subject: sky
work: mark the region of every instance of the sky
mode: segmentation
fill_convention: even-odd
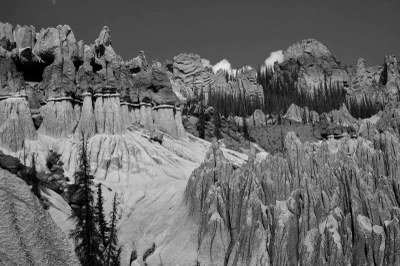
[[[66,24],[71,26],[77,40],[84,40],[85,44],[93,43],[105,24],[110,28],[114,50],[126,60],[134,57],[143,49],[149,61],[156,59],[163,61],[184,52],[193,52],[209,60],[213,65],[226,58],[235,69],[244,65],[261,66],[272,51],[285,50],[292,44],[307,38],[314,38],[321,42],[344,63],[355,65],[358,58],[364,57],[369,65],[382,64],[386,54],[400,55],[400,0],[245,0],[203,0],[199,1],[185,0],[74,0],[0,0],[0,21],[23,25],[33,25],[38,32],[41,28],[53,27]]]

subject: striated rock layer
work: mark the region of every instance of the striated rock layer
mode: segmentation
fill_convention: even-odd
[[[74,265],[80,265],[71,245],[64,234],[60,230],[43,207],[39,201],[31,192],[29,188],[23,180],[0,168],[0,211],[2,215],[0,217],[0,264],[5,265],[63,265],[67,266]]]
[[[395,265],[400,263],[400,255],[397,244],[399,240],[399,171],[398,167],[400,146],[399,140],[393,135],[387,132],[376,135],[373,143],[362,138],[354,139],[347,138],[316,143],[301,143],[294,133],[289,133],[285,138],[286,156],[257,155],[253,154],[242,168],[236,169],[223,155],[216,144],[211,147],[203,164],[193,172],[186,188],[185,197],[190,215],[198,224],[198,253],[197,260],[200,265],[374,265]]]

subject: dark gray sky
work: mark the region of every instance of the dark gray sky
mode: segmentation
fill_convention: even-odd
[[[117,53],[127,60],[137,55],[139,50],[144,50],[148,58],[161,60],[170,59],[182,52],[194,52],[210,60],[213,65],[224,58],[228,59],[234,67],[262,64],[272,51],[284,50],[293,43],[308,38],[314,38],[326,45],[331,52],[338,56],[342,62],[354,65],[357,58],[364,57],[368,64],[381,64],[386,53],[400,56],[400,0],[249,0],[245,1],[227,0],[200,0],[196,1],[186,0],[114,0],[0,0],[0,21],[23,25],[34,25],[37,29],[64,24],[71,26],[77,39],[82,39],[87,43],[93,43],[104,24],[111,28],[113,46]]]

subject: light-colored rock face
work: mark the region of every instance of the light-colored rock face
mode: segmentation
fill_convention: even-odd
[[[36,131],[34,127],[29,108],[28,103],[24,97],[20,97],[18,98],[9,98],[4,100],[0,100],[0,147],[10,151],[15,152],[22,149],[24,145],[25,140],[36,140],[37,136]]]
[[[345,126],[346,127],[354,127],[358,130],[359,124],[358,120],[351,116],[345,104],[343,104],[339,110],[333,110],[329,113],[325,114],[321,120],[326,120],[337,125]]]
[[[300,123],[307,123],[314,124],[318,122],[319,122],[320,118],[318,113],[312,110],[310,110],[306,107],[302,108],[294,104],[292,104],[288,109],[286,113],[283,117],[285,119]]]
[[[374,84],[377,84],[379,81],[382,69],[381,67],[370,67],[366,66],[366,62],[363,58],[359,58],[361,59],[358,59],[355,74],[352,78],[352,88],[355,90],[364,90],[370,87]]]
[[[295,71],[297,75],[296,85],[298,89],[307,92],[312,93],[321,86],[325,82],[334,84],[338,83],[341,84],[347,84],[349,80],[349,76],[345,69],[341,65],[334,55],[333,56],[324,45],[313,39],[308,39],[290,46],[284,53],[284,61],[280,64],[276,64],[274,67],[275,71],[274,75],[275,79],[285,71],[291,73]]]
[[[36,35],[35,28],[32,26],[22,26],[17,25],[14,31],[14,38],[16,45],[17,49],[19,49],[19,50],[28,48],[31,49],[34,47]]]
[[[41,114],[43,118],[43,121],[38,131],[40,133],[57,138],[66,138],[72,135],[74,132],[79,120],[77,118],[76,113],[70,100],[66,98],[65,100],[49,101],[46,105],[41,108]]]
[[[78,111],[79,113],[78,118],[79,116],[79,122],[76,131],[76,133],[80,135],[84,135],[86,139],[88,139],[94,135],[95,135],[96,131],[95,118],[94,114],[93,107],[92,97],[89,95],[90,96],[85,96],[83,102],[81,110],[81,113],[79,109]]]
[[[248,118],[247,119],[247,125],[253,126],[255,127],[266,126],[267,122],[267,116],[261,111],[263,110],[256,109],[253,114]]]
[[[0,213],[1,211],[0,221],[1,225],[0,230],[0,245],[1,263],[4,265],[66,265],[79,265],[79,263],[72,246],[45,210],[37,198],[31,193],[30,189],[23,180],[15,176],[4,170],[0,169]]]
[[[111,134],[109,135],[118,134],[123,134],[126,130],[126,126],[123,122],[121,109],[120,102],[118,97],[98,97],[95,102],[94,114],[96,123],[96,133],[101,134]]]
[[[77,102],[73,102],[69,97],[61,98],[57,98],[49,102],[40,109],[43,120],[38,131],[39,133],[56,138],[64,139],[73,136],[80,138],[83,133],[88,139],[96,134],[119,135],[123,135],[131,125],[139,125],[149,131],[158,130],[168,134],[173,137],[178,138],[186,137],[182,123],[180,110],[172,105],[163,105],[152,107],[151,104],[137,104],[121,103],[118,95],[114,94],[85,94],[83,103]]]
[[[306,54],[315,57],[329,57],[332,55],[326,46],[314,39],[306,39],[289,47],[284,53],[284,60],[294,59],[298,59],[302,57]]]
[[[180,54],[174,58],[173,68],[174,79],[180,79],[184,83],[192,87],[197,87],[197,85],[201,85],[206,86],[204,80],[199,80],[205,70],[201,60],[200,56],[196,54]]]
[[[173,136],[177,136],[178,134],[178,129],[176,125],[175,119],[175,115],[174,113],[175,111],[173,106],[159,106],[154,112],[154,123],[157,129],[164,132],[168,132]]]

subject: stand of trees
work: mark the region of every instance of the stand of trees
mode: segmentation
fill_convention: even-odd
[[[202,106],[198,109],[199,120],[198,129],[201,137],[204,138],[204,110],[211,105],[217,113],[225,117],[234,116],[248,117],[253,114],[256,109],[261,109],[265,114],[274,115],[280,118],[293,103],[301,107],[306,107],[320,114],[326,112],[326,113],[336,109],[340,109],[344,103],[353,117],[358,118],[366,118],[371,116],[379,111],[379,107],[372,101],[364,98],[362,101],[346,100],[346,91],[340,82],[333,82],[325,76],[325,78],[317,87],[313,88],[313,92],[300,89],[300,91],[297,86],[298,74],[295,66],[289,71],[285,71],[275,77],[272,68],[263,69],[259,66],[257,78],[257,82],[261,85],[263,90],[264,100],[257,96],[248,97],[245,92],[233,93],[231,91],[217,90],[210,90],[208,93],[208,100],[206,104],[203,99],[204,95],[202,89],[199,95],[194,98],[189,105],[193,107],[199,104]],[[225,76],[227,81],[236,82],[236,78],[225,71]]]
[[[351,99],[346,102],[346,105],[349,111],[353,117],[357,118],[361,118],[361,119],[370,117],[375,114],[379,112],[382,108],[375,102],[374,101],[364,97],[361,101],[357,101],[356,99]]]
[[[289,106],[293,103],[301,107],[307,106],[310,110],[313,110],[319,113],[328,112],[335,109],[339,109],[345,101],[346,93],[342,85],[338,82],[332,82],[326,78],[314,89],[314,93],[310,93],[302,90],[298,90],[296,83],[298,78],[298,74],[296,70],[289,72],[285,72],[273,79],[272,68],[262,72],[260,68],[258,71],[258,81],[262,86],[265,99],[263,112],[270,114],[284,114],[287,110]]]
[[[71,218],[75,223],[75,227],[71,232],[71,236],[75,241],[75,251],[80,261],[83,266],[103,265],[108,266],[115,266],[120,265],[120,260],[121,248],[118,248],[117,233],[116,225],[117,219],[117,194],[114,195],[113,210],[110,215],[111,219],[110,224],[106,221],[104,213],[103,202],[102,186],[98,185],[97,198],[97,202],[95,204],[93,186],[93,177],[90,173],[90,165],[87,154],[87,145],[83,137],[80,156],[79,169],[74,173],[75,183],[72,188],[72,192],[76,197],[76,202],[77,207],[73,208]]]
[[[261,98],[257,96],[250,97],[246,96],[244,92],[240,92],[237,94],[225,91],[220,90],[216,91],[208,91],[208,106],[212,106],[216,111],[225,117],[231,116],[249,116],[253,114],[256,109],[263,109],[263,103]]]
[[[376,114],[379,110],[379,106],[373,101],[365,98],[360,102],[353,100],[346,100],[346,92],[342,84],[328,80],[326,76],[324,80],[314,89],[314,93],[310,93],[303,91],[299,91],[296,86],[296,82],[298,78],[298,74],[295,70],[291,72],[285,72],[274,80],[272,69],[267,69],[263,72],[260,67],[258,70],[258,83],[262,84],[265,101],[264,99],[264,113],[277,115],[285,113],[289,106],[293,103],[301,107],[307,106],[309,110],[313,110],[320,114],[324,112],[330,112],[331,110],[338,109],[345,104],[352,116],[356,118],[366,118]]]

